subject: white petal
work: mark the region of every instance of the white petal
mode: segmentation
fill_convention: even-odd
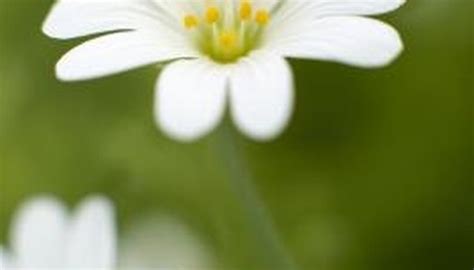
[[[120,259],[120,265],[125,269],[136,269],[185,270],[213,270],[222,269],[212,265],[215,260],[210,248],[194,231],[181,221],[172,216],[163,215],[159,213],[153,213],[150,217],[134,219],[130,227],[127,228],[121,242]]]
[[[92,197],[84,201],[80,206],[74,215],[68,237],[68,245],[66,251],[66,264],[70,269],[74,268],[93,269],[111,269],[115,266],[116,256],[116,233],[114,212],[113,207],[107,199],[100,197]]]
[[[376,15],[389,12],[394,10],[398,8],[404,4],[407,0],[313,0],[312,3],[314,3],[314,9],[318,17],[319,16],[349,15]]]
[[[334,61],[361,67],[377,67],[386,65],[393,61],[403,50],[403,45],[400,37],[396,30],[384,23],[373,19],[361,17],[326,17],[328,18],[318,19],[306,25],[294,25],[293,30],[285,31],[272,35],[267,36],[266,45],[280,54],[286,57],[304,58]]]
[[[33,267],[49,269],[62,266],[64,242],[65,238],[66,212],[62,204],[54,199],[50,198],[38,198],[25,203],[21,208],[14,219],[11,236],[12,250],[17,268],[29,268]]]
[[[182,24],[182,20],[184,16],[194,13],[199,14],[204,12],[205,5],[203,5],[201,0],[189,0],[185,1],[179,0],[181,1],[171,0],[153,0],[156,4],[161,10],[165,12],[173,19],[175,24],[176,22],[180,27]]]
[[[395,10],[404,4],[407,0],[314,0],[310,1],[306,0],[291,0],[289,1],[285,1],[274,15],[272,20],[277,24],[284,24],[289,20],[305,17],[313,19],[331,16],[359,15],[376,15],[386,13]]]
[[[180,38],[169,32],[159,31],[155,32],[145,31],[131,31],[106,35],[87,42],[75,48],[66,54],[57,64],[56,70],[58,78],[66,81],[85,80],[122,72],[135,68],[163,61],[180,58],[197,56],[197,52],[187,44],[186,40]]]
[[[280,2],[280,0],[253,0],[252,2],[252,6],[254,10],[264,9],[268,11],[272,11]],[[243,0],[236,0],[237,3],[239,3]]]
[[[46,20],[43,26],[43,32],[51,37],[65,39],[106,32],[110,31],[151,28],[159,24],[163,16],[154,4],[149,0],[59,0],[53,7]]]
[[[157,88],[155,106],[155,116],[157,123],[165,133],[178,140],[185,141],[191,141],[207,133],[215,127],[219,122],[223,115],[225,107],[227,74],[223,68],[207,60],[200,59],[198,60],[183,60],[169,65],[162,73],[158,81]]]
[[[273,138],[280,134],[286,126],[292,113],[294,100],[293,87],[293,80],[291,71],[284,59],[274,55],[258,53],[243,59],[238,63],[233,71],[231,78],[231,112],[234,120],[237,126],[242,132],[255,139],[260,140],[268,140]]]
[[[5,270],[12,269],[13,267],[11,264],[9,256],[5,250],[1,245],[0,247],[0,268],[1,270]]]

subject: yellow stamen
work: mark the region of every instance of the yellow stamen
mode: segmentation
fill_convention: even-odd
[[[217,22],[220,18],[220,12],[218,8],[214,6],[210,6],[206,11],[205,16],[207,23],[212,24]]]
[[[249,20],[252,16],[252,6],[249,0],[243,0],[240,5],[240,9],[239,11],[240,15],[240,19],[243,20]]]
[[[220,45],[224,48],[226,49],[230,49],[235,48],[235,47],[237,43],[237,35],[233,32],[223,32],[220,34],[219,41]]]
[[[268,23],[270,19],[270,15],[268,11],[261,9],[263,10],[258,10],[255,16],[255,21],[262,26],[267,24]]]
[[[183,20],[184,25],[187,29],[191,29],[197,27],[199,23],[198,18],[196,16],[192,15],[186,15]]]

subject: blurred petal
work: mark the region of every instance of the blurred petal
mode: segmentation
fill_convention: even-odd
[[[251,2],[253,3],[252,4],[254,8],[254,9],[258,10],[259,9],[265,9],[269,11],[271,11],[281,2],[278,0],[255,0]],[[239,1],[240,3],[240,0]]]
[[[123,239],[120,251],[121,256],[120,261],[120,265],[125,269],[169,269],[194,270],[219,269],[214,266],[215,259],[208,245],[200,239],[200,235],[197,234],[181,221],[172,216],[162,215],[155,213],[152,217],[136,220],[127,229]]]
[[[100,197],[93,197],[86,200],[81,204],[73,217],[68,237],[68,245],[66,251],[66,266],[71,268],[96,269],[111,269],[115,266],[116,256],[116,241],[115,220],[113,207],[107,199]]]
[[[14,267],[9,263],[11,262],[9,257],[4,248],[0,246],[0,269],[2,270],[6,270],[11,269]]]
[[[184,60],[171,64],[162,72],[157,85],[155,112],[157,123],[165,133],[177,140],[188,141],[196,139],[212,130],[220,121],[224,113],[225,105],[227,75],[225,70],[217,65],[207,60]]]
[[[267,46],[285,57],[304,58],[334,61],[361,67],[377,67],[386,65],[393,61],[403,50],[403,45],[400,37],[396,30],[390,26],[380,21],[368,18],[360,17],[329,17],[321,19],[315,20],[305,25],[295,25],[293,30],[280,32],[276,35],[268,36]]]
[[[196,4],[196,1],[187,1],[165,0],[151,0],[165,13],[171,18],[173,19],[175,24],[182,25],[182,19],[185,15],[193,13],[200,13],[205,12],[203,8],[205,5]]]
[[[255,139],[260,140],[268,140],[277,136],[283,131],[287,124],[292,113],[293,107],[293,80],[290,68],[284,59],[275,55],[258,53],[243,59],[237,64],[231,75],[231,110],[232,116],[237,126],[242,132]]]
[[[112,34],[97,38],[87,42],[75,48],[62,57],[58,63],[56,68],[57,72],[57,77],[66,81],[83,80],[95,78],[122,72],[135,68],[163,61],[179,58],[197,56],[195,50],[190,47],[185,40],[171,32],[157,31],[158,32],[142,31],[131,31]]]
[[[17,268],[29,268],[33,267],[42,268],[49,268],[60,267],[62,263],[65,238],[66,212],[62,204],[55,199],[46,197],[31,200],[23,205],[15,217],[12,226],[12,232],[11,236],[12,250],[15,260]]]
[[[163,16],[150,0],[59,0],[53,7],[43,25],[43,32],[49,36],[54,38],[65,39],[112,31],[137,29],[152,28],[160,24],[159,19]]]

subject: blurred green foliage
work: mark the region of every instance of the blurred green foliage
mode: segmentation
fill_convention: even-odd
[[[406,50],[400,59],[389,67],[378,70],[362,70],[326,62],[292,61],[297,84],[297,103],[295,115],[285,134],[272,143],[254,143],[236,133],[255,177],[256,184],[265,201],[286,246],[302,269],[354,270],[403,269],[470,269],[474,265],[472,149],[473,33],[473,0],[411,0],[404,8],[384,18],[398,28],[404,38]],[[177,215],[196,228],[214,249],[223,267],[239,269],[262,269],[261,262],[243,212],[230,188],[224,166],[215,151],[216,137],[215,133],[194,144],[180,144],[165,137],[155,128],[152,117],[153,89],[158,69],[151,67],[104,79],[81,83],[61,83],[54,78],[53,66],[60,56],[79,41],[58,42],[43,36],[39,28],[53,1],[23,0],[2,0],[0,7],[0,238],[5,244],[11,214],[21,201],[30,196],[45,193],[55,194],[70,203],[75,203],[86,194],[101,192],[108,195],[117,203],[122,231],[143,214],[163,211]]]

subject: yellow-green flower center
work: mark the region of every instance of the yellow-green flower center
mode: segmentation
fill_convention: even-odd
[[[245,55],[257,46],[263,29],[270,19],[270,14],[268,10],[264,9],[254,9],[251,0],[241,0],[240,4],[236,7],[222,6],[208,4],[202,14],[188,14],[183,17],[183,25],[189,33],[191,38],[201,52],[209,56],[215,61],[226,63],[233,62]]]

